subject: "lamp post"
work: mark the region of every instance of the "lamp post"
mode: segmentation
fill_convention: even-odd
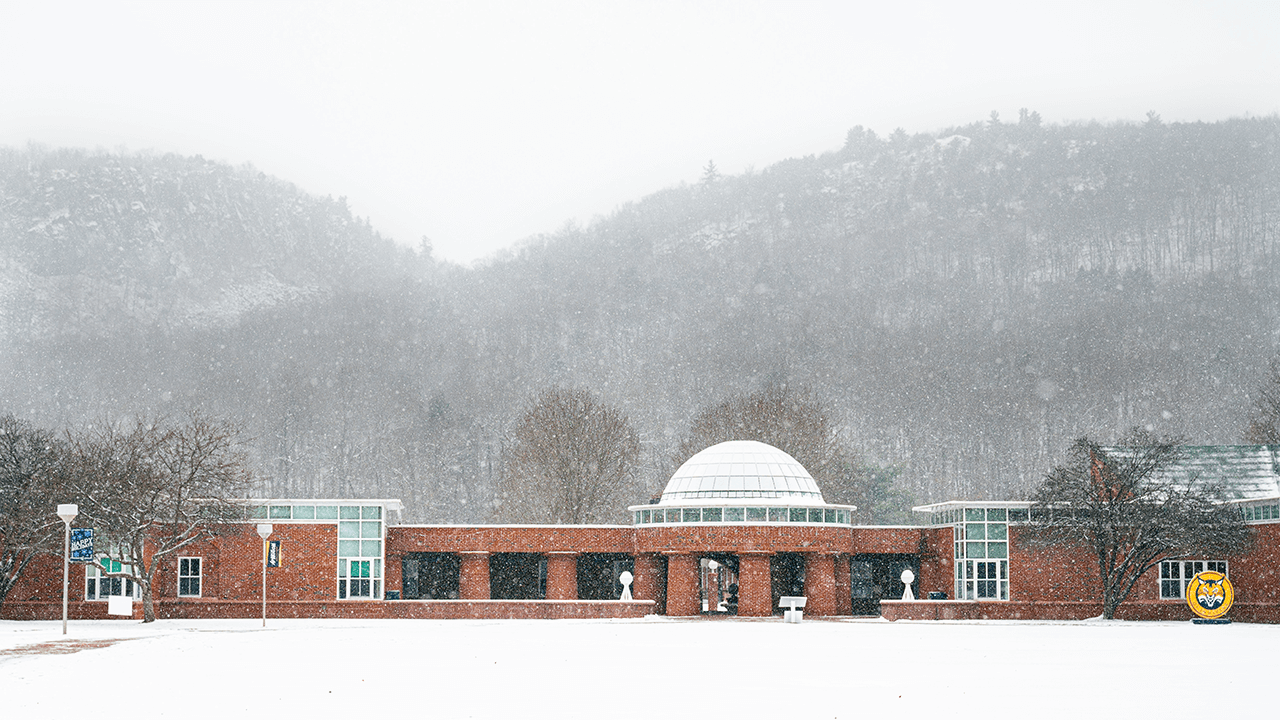
[[[78,515],[78,506],[74,504],[59,504],[57,508],[57,514],[63,521],[65,526],[64,543],[64,568],[62,594],[62,634],[67,635],[68,600],[69,582],[69,551],[71,523]]]
[[[262,568],[262,626],[266,628],[266,582],[268,551],[268,539],[273,531],[273,525],[269,523],[257,524],[257,532],[263,541]]]

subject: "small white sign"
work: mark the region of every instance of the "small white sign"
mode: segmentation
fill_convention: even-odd
[[[133,598],[130,596],[119,596],[113,595],[108,597],[108,615],[133,616]]]

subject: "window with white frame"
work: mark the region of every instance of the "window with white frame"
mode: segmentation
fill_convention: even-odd
[[[1228,563],[1224,561],[1217,561],[1188,560],[1184,561],[1161,561],[1160,566],[1160,599],[1184,599],[1186,587],[1199,572],[1210,571],[1221,573],[1224,577],[1228,575]]]
[[[1256,522],[1280,519],[1280,503],[1273,501],[1247,505],[1242,508],[1242,512],[1246,522]]]
[[[128,567],[119,562],[105,558],[100,558],[99,563],[87,565],[85,575],[85,600],[96,601],[105,601],[112,596],[130,596],[136,599],[141,599],[140,587],[128,577],[110,576],[106,573],[116,573],[126,571]]]
[[[180,557],[178,561],[178,597],[200,597],[202,582],[202,558],[196,557]]]
[[[1009,600],[1008,560],[961,560],[956,563],[956,599]]]
[[[953,526],[955,569],[955,598],[963,599],[1009,600],[1008,524],[1010,515],[1005,508],[963,508],[963,514],[956,513],[958,522]]]
[[[338,599],[382,599],[382,553],[383,523],[382,508],[378,506],[339,506],[338,526]]]

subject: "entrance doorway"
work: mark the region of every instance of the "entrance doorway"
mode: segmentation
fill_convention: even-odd
[[[912,554],[857,554],[850,559],[852,615],[879,615],[881,599],[901,599],[906,588],[900,578],[903,570],[910,569],[916,578],[912,585],[913,596],[919,597],[919,581],[920,569],[919,556]]]
[[[803,554],[779,552],[773,555],[770,560],[771,586],[772,591],[771,606],[776,614],[780,614],[779,602],[782,596],[803,596],[805,580],[805,560]]]
[[[700,606],[702,614],[737,614],[739,597],[739,561],[737,555],[726,553],[710,553],[699,557],[699,584]]]

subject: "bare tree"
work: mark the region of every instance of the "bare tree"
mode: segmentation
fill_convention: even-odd
[[[0,604],[4,600],[30,561],[40,554],[57,551],[63,525],[55,514],[57,492],[55,468],[62,446],[53,434],[33,427],[11,415],[0,416]]]
[[[104,570],[104,575],[130,578],[141,590],[145,623],[154,621],[153,580],[162,561],[181,549],[212,534],[225,523],[245,519],[244,503],[254,481],[238,448],[237,432],[230,424],[192,415],[185,424],[170,427],[140,420],[126,430],[107,424],[83,436],[70,438],[70,451],[63,471],[81,505],[81,511],[94,526],[97,551],[120,564],[120,571]]]
[[[581,524],[619,519],[625,511],[623,506],[635,493],[640,448],[639,436],[625,415],[600,401],[589,391],[556,387],[541,392],[521,417],[514,432],[513,445],[504,476],[499,485],[499,505],[495,516],[501,521],[517,522]]]
[[[696,416],[688,432],[681,441],[673,458],[676,467],[703,449],[719,443],[734,440],[753,440],[769,444],[790,454],[814,477],[828,502],[857,505],[864,515],[870,512],[871,504],[867,489],[866,474],[853,451],[838,436],[826,406],[811,390],[794,388],[780,383],[771,383],[762,390],[752,394],[736,396],[705,409]]]
[[[1159,438],[1139,428],[1131,429],[1116,446],[1104,447],[1083,436],[1070,446],[1066,463],[1051,470],[1035,494],[1032,516],[1032,541],[1045,546],[1085,546],[1091,548],[1097,559],[1104,616],[1110,620],[1143,574],[1163,560],[1237,553],[1248,545],[1250,534],[1238,509],[1223,503],[1226,497],[1222,484],[1183,472],[1179,466],[1183,457],[1178,438]]]
[[[1254,403],[1254,411],[1243,437],[1244,441],[1251,444],[1280,444],[1280,355],[1270,361],[1266,377],[1256,391]]]

